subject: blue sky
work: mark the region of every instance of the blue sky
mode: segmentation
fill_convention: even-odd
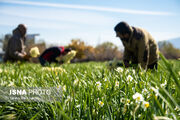
[[[116,38],[115,33],[113,29],[115,25],[121,21],[127,21],[130,25],[143,28],[150,32],[156,41],[163,40],[180,37],[180,1],[178,0],[117,0],[0,0],[0,35],[3,35],[12,31],[19,23],[23,23],[27,25],[29,34],[34,33],[39,33],[40,35],[37,39],[44,39],[46,43],[57,45],[67,45],[73,39],[79,38],[87,44],[92,45],[96,45],[106,41],[112,42],[118,46],[122,45],[119,39],[120,38]]]

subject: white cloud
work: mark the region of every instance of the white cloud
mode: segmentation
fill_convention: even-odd
[[[174,13],[167,12],[153,11],[136,10],[128,9],[121,9],[117,8],[103,7],[94,6],[80,5],[64,4],[51,3],[43,2],[38,2],[24,1],[12,0],[14,1],[7,0],[5,1],[0,1],[0,2],[7,3],[16,4],[27,5],[38,6],[47,7],[62,8],[76,9],[85,10],[99,11],[110,12],[122,13],[135,14],[150,15],[173,15]]]
[[[73,28],[77,28],[77,25],[71,25],[63,23],[64,24],[56,22],[51,22],[40,20],[42,21],[38,20],[37,22],[37,20],[22,18],[24,17],[11,16],[11,17],[4,15],[6,16],[2,16],[1,14],[0,25],[5,25],[10,26],[19,25],[17,24],[23,23],[27,25],[29,27],[34,28],[49,29],[53,29],[57,30],[58,29],[60,30]]]
[[[68,26],[76,24],[76,26],[79,25],[103,26],[109,24],[113,24],[111,23],[115,20],[113,18],[102,15],[97,13],[80,11],[67,10],[55,9],[37,8],[26,7],[22,7],[18,6],[16,7],[10,6],[12,7],[6,7],[2,9],[1,8],[0,14],[5,15],[11,16],[12,17],[11,19],[15,17],[15,20],[23,18],[27,18],[22,22],[29,20],[35,21],[40,23],[38,24],[43,24],[43,22],[48,22],[48,28],[51,28],[51,24],[56,24],[54,23],[58,24],[53,26],[56,28],[57,25],[62,23],[63,23],[62,26],[66,26],[64,24],[65,24]],[[44,24],[43,26],[45,27]],[[23,9],[23,13],[22,11]],[[0,21],[2,21],[1,19]],[[6,23],[6,20],[5,21]]]

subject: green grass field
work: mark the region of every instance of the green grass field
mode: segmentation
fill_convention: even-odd
[[[0,102],[0,119],[20,119],[24,120],[31,119],[55,119],[59,120],[62,119],[66,120],[69,119],[95,119],[99,120],[108,119],[117,119],[127,120],[131,119],[135,120],[148,119],[161,119],[159,118],[179,120],[180,118],[180,88],[179,84],[180,78],[180,61],[167,61],[164,59],[159,62],[159,67],[157,71],[150,71],[146,72],[134,70],[131,68],[126,69],[120,68],[113,70],[108,70],[106,62],[102,63],[96,62],[69,64],[65,64],[61,66],[65,71],[58,69],[43,68],[39,64],[25,63],[14,63],[0,64],[0,83],[1,87],[13,86],[22,87],[56,87],[61,86],[63,89],[62,98],[60,101],[42,102]]]

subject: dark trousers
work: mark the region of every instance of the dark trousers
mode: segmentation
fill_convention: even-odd
[[[150,65],[149,64],[147,68],[150,69],[156,69],[157,71],[158,63],[156,62],[154,63]]]
[[[45,60],[41,55],[39,58],[40,65],[41,64],[43,66],[47,66],[54,62],[54,63],[58,63],[58,61],[54,59],[50,59],[49,61]]]
[[[39,59],[40,64],[43,66],[45,66],[48,62],[45,60],[43,60],[45,59],[40,56]]]

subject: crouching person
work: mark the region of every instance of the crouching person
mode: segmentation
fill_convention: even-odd
[[[25,49],[25,44],[24,46],[26,31],[27,29],[25,25],[23,24],[19,24],[18,27],[13,30],[13,35],[8,41],[7,48],[5,50],[4,62],[10,61],[12,62],[21,61],[25,61],[29,59],[31,57],[29,56],[28,56],[24,49]]]
[[[42,66],[43,66],[53,63],[61,63],[61,64],[64,62],[57,59],[58,58],[62,56],[65,56],[67,54],[71,51],[71,48],[66,48],[66,50],[63,46],[61,47],[51,47],[47,49],[40,55],[39,60]]]
[[[124,51],[123,62],[126,68],[131,66],[131,64],[140,64],[142,68],[147,69],[157,69],[158,63],[157,65],[159,56],[158,53],[158,47],[154,39],[150,34],[150,33],[143,29],[135,27],[129,25],[125,22],[120,22],[120,23],[116,25],[114,29],[116,33],[116,36],[120,38],[122,42],[124,47]]]

